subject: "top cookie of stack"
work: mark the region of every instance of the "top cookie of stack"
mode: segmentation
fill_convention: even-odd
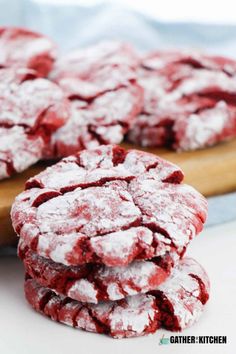
[[[179,255],[183,254],[190,240],[201,231],[206,217],[206,201],[198,192],[188,185],[182,184],[183,174],[178,167],[154,155],[135,150],[125,150],[117,146],[108,145],[92,150],[85,150],[67,158],[26,181],[26,190],[17,197],[12,209],[13,227],[29,247],[40,255],[67,265],[75,265],[91,262],[101,262],[109,266],[117,266],[126,265],[135,259],[146,259],[161,255],[168,251],[173,251]]]

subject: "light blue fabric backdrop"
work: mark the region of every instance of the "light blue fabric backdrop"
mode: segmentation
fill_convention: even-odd
[[[236,26],[225,25],[208,25],[188,23],[183,24],[163,23],[143,15],[126,9],[120,5],[103,2],[94,6],[83,6],[79,3],[72,5],[68,4],[57,5],[54,1],[46,3],[39,0],[0,0],[0,24],[22,25],[44,33],[50,36],[59,43],[61,48],[65,50],[73,48],[79,45],[83,45],[95,42],[100,39],[107,38],[117,38],[131,42],[141,49],[151,49],[159,47],[193,47],[205,49],[211,52],[230,55],[236,57]]]

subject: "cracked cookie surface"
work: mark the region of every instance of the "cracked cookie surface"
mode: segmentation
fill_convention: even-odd
[[[139,293],[145,293],[155,288],[166,280],[178,258],[175,254],[171,255],[167,254],[147,261],[135,261],[125,267],[109,267],[99,264],[87,264],[79,266],[66,266],[60,263],[56,263],[50,260],[40,256],[26,247],[21,239],[18,248],[18,252],[20,257],[23,261],[26,273],[32,278],[36,280],[41,286],[50,288],[60,294],[81,302],[96,303],[109,300],[115,301],[126,297],[135,295]]]
[[[58,59],[55,63],[54,68],[51,74],[51,78],[63,88],[69,98],[77,98],[87,100],[94,98],[105,92],[111,91],[129,85],[132,81],[136,79],[136,75],[135,70],[139,64],[140,60],[136,52],[132,46],[128,44],[114,41],[104,41],[94,45],[74,51]]]
[[[3,68],[11,67],[16,67],[32,69],[37,72],[37,75],[41,77],[46,77],[52,68],[54,62],[56,57],[56,46],[50,39],[43,35],[38,33],[27,30],[22,28],[12,27],[0,27],[0,67]]]
[[[120,147],[111,145],[106,145],[93,150],[85,150],[63,160],[30,179],[26,183],[26,190],[17,197],[11,211],[12,219],[15,230],[24,241],[27,246],[41,256],[66,265],[77,265],[87,263],[102,263],[108,266],[125,266],[136,259],[149,259],[163,255],[167,252],[174,252],[181,256],[184,252],[190,240],[201,231],[206,218],[207,206],[205,198],[190,186],[181,183],[183,178],[183,173],[178,167],[152,154],[134,150],[127,151]]]
[[[144,105],[141,113],[136,120],[136,124],[131,127],[128,136],[130,141],[143,146],[165,146],[179,151],[186,150],[193,150],[213,145],[222,141],[230,139],[236,136],[236,87],[235,83],[236,67],[236,62],[227,58],[210,56],[197,53],[179,52],[158,52],[147,55],[143,60],[142,65],[138,70],[138,82],[144,89]]]
[[[51,143],[45,151],[44,154],[46,158],[51,158],[67,156],[81,150],[89,148],[95,148],[103,144],[118,144],[123,140],[125,135],[134,123],[136,117],[141,111],[143,104],[143,88],[136,83],[136,69],[139,63],[139,58],[132,46],[124,43],[113,41],[104,41],[92,46],[72,52],[58,59],[51,74],[51,78],[63,89],[70,102],[70,117],[67,123],[53,135]]]
[[[8,177],[16,172],[20,172],[39,160],[42,156],[43,150],[50,139],[52,133],[65,123],[69,112],[68,102],[65,97],[62,90],[56,85],[48,80],[35,77],[35,72],[27,69],[0,69],[0,179]]]
[[[143,91],[141,87],[134,83],[102,94],[89,101],[84,101],[76,99],[70,100],[70,115],[67,123],[53,134],[50,144],[45,150],[44,157],[51,158],[67,156],[81,150],[90,148],[95,148],[103,144],[116,144],[120,143],[140,112],[143,104]]]
[[[36,281],[26,276],[25,287],[25,294],[27,300],[35,310],[58,322],[88,331],[107,334],[115,338],[134,337],[143,335],[155,332],[161,326],[170,330],[177,331],[181,330],[194,324],[199,318],[202,313],[209,296],[209,281],[207,275],[204,270],[197,262],[189,258],[181,260],[167,280],[151,294],[141,294],[133,296],[117,301],[102,302],[98,304],[85,304],[57,294],[48,288],[38,285]]]

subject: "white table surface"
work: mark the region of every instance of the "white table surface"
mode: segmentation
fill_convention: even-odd
[[[227,335],[227,344],[180,344],[158,345],[163,332],[167,338],[173,333],[160,329],[156,334],[141,338],[118,340],[112,339],[106,336],[88,333],[56,323],[34,312],[24,300],[23,291],[23,269],[19,260],[12,256],[0,257],[0,354],[73,354],[77,353],[86,354],[143,354],[166,353],[197,354],[201,353],[208,354],[231,354],[236,353],[236,328],[235,323],[236,307],[236,222],[209,228],[193,241],[188,251],[188,255],[196,258],[208,271],[211,281],[211,295],[210,300],[200,321],[191,328],[182,332],[182,335]]]

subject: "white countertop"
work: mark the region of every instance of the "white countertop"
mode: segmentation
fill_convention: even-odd
[[[23,268],[19,260],[12,256],[0,257],[0,354],[73,354],[77,353],[86,354],[145,354],[170,353],[192,354],[201,352],[205,354],[235,354],[236,342],[235,328],[236,305],[236,222],[209,228],[193,241],[188,251],[188,255],[194,257],[206,268],[211,280],[211,295],[210,300],[200,321],[191,328],[181,333],[181,335],[205,335],[226,335],[228,344],[180,344],[158,345],[163,334],[168,338],[172,333],[160,329],[156,334],[141,338],[118,340],[112,339],[106,336],[88,333],[56,323],[34,312],[24,300],[23,289]]]

